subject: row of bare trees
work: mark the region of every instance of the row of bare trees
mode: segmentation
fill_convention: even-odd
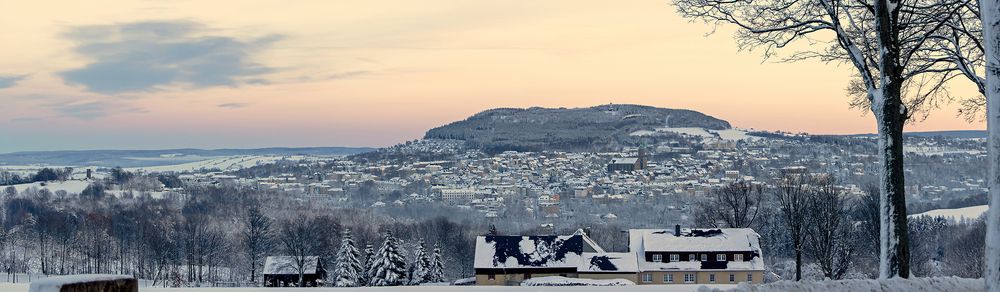
[[[828,176],[820,174],[785,174],[764,183],[740,181],[713,190],[697,207],[695,220],[698,225],[725,228],[753,228],[762,234],[762,248],[771,261],[769,269],[777,275],[796,279],[838,279],[877,276],[880,241],[878,188],[874,183],[866,185],[858,192],[839,185]],[[914,275],[922,276],[946,276],[979,277],[983,276],[985,223],[983,219],[954,222],[942,218],[920,217],[908,221],[908,235],[912,237],[911,246],[914,251],[907,260],[913,264]],[[794,265],[789,272],[784,264],[786,259]]]
[[[803,49],[781,57],[786,61],[815,60],[831,63],[847,63],[854,69],[856,78],[850,82],[848,93],[855,97],[852,106],[867,109],[875,118],[878,134],[880,161],[879,165],[880,261],[880,278],[908,277],[910,273],[904,178],[903,130],[906,123],[926,117],[928,112],[950,97],[946,86],[957,76],[963,76],[977,86],[985,98],[975,97],[966,101],[965,113],[974,115],[975,109],[987,106],[986,116],[990,134],[989,147],[991,161],[989,179],[991,203],[1000,201],[1000,129],[994,126],[1000,119],[1000,102],[991,102],[1000,96],[1000,5],[998,0],[820,0],[814,1],[780,0],[675,0],[674,4],[682,16],[715,25],[724,24],[737,26],[736,39],[741,49],[762,49],[765,58],[773,57],[782,50],[803,42]],[[1000,291],[1000,209],[991,207],[987,236],[988,255],[987,284],[991,291]]]
[[[778,216],[780,227],[771,226],[762,228],[777,228],[788,237],[794,256],[796,281],[802,278],[803,255],[809,256],[819,267],[825,277],[835,279],[843,278],[851,264],[856,244],[854,227],[849,216],[851,204],[847,195],[829,178],[819,178],[810,175],[788,174],[776,179],[772,185],[745,181],[733,182],[711,192],[707,199],[701,202],[696,214],[698,225],[733,228],[761,228],[761,223],[758,219],[762,213],[772,213]]]

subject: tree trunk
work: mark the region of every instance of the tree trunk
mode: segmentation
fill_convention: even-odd
[[[904,189],[903,138],[904,110],[898,98],[886,98],[878,115],[883,115],[878,120],[879,136],[879,153],[882,159],[881,167],[880,188],[880,263],[879,275],[881,279],[896,277],[909,278],[909,259],[905,188]],[[899,94],[899,90],[897,86],[894,93],[889,90],[883,90],[882,93]]]
[[[984,43],[984,55],[987,64],[985,72],[987,109],[988,145],[988,159],[989,163],[988,180],[990,206],[987,217],[986,244],[986,266],[984,275],[987,290],[991,292],[1000,292],[1000,0],[980,0]]]
[[[801,248],[796,247],[795,252],[795,280],[797,281],[801,281],[802,265],[802,253]],[[799,243],[796,242],[795,245],[799,247]]]
[[[881,158],[880,189],[880,258],[879,279],[896,277],[909,278],[909,259],[903,159],[903,127],[907,117],[907,110],[902,103],[901,94],[903,69],[900,63],[899,28],[898,22],[899,12],[899,0],[878,0],[875,4],[875,19],[880,50],[879,65],[880,80],[878,89],[871,93],[872,111],[876,119],[878,128],[879,154]]]

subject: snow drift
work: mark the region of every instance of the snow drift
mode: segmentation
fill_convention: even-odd
[[[598,280],[594,279],[572,278],[557,276],[551,276],[547,277],[541,277],[529,279],[522,282],[520,286],[623,286],[636,285],[633,282],[625,279],[614,279]]]
[[[984,280],[952,277],[938,277],[936,278],[912,278],[908,279],[896,278],[885,280],[862,279],[844,280],[804,281],[799,282],[789,281],[782,281],[761,285],[739,284],[735,289],[716,289],[704,287],[699,288],[698,292],[719,292],[723,291],[756,292],[777,292],[782,291],[817,292],[848,291],[853,292],[885,292],[942,291],[984,291]]]

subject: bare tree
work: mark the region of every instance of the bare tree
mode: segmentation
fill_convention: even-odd
[[[987,99],[987,122],[989,135],[988,140],[988,154],[989,168],[987,182],[989,189],[990,206],[987,217],[986,246],[986,267],[984,276],[987,289],[992,292],[1000,292],[1000,123],[1000,81],[1000,0],[980,0],[981,15],[983,26],[986,85],[985,95]]]
[[[273,246],[273,240],[271,232],[271,219],[264,215],[257,201],[253,201],[247,204],[245,212],[242,217],[243,228],[240,234],[245,255],[249,263],[250,273],[250,283],[256,283],[256,276],[259,266],[266,254]]]
[[[808,210],[809,196],[806,186],[805,177],[801,175],[784,175],[780,180],[777,187],[774,191],[775,197],[778,204],[785,230],[792,241],[795,257],[795,281],[801,280],[802,254],[805,240],[806,219]]]
[[[944,252],[944,263],[950,274],[961,277],[972,278],[982,278],[985,265],[985,243],[981,239],[985,237],[986,229],[985,220],[977,220],[969,224],[961,224],[955,228],[964,231],[951,239]]]
[[[684,17],[699,19],[712,24],[732,24],[739,28],[735,38],[741,49],[763,48],[765,58],[799,40],[829,44],[827,48],[799,51],[784,60],[795,61],[808,59],[851,64],[858,78],[849,86],[849,92],[856,97],[852,105],[867,109],[874,114],[878,131],[879,156],[881,232],[880,278],[909,277],[902,141],[904,124],[912,118],[924,116],[947,92],[944,84],[953,77],[949,65],[934,58],[936,52],[929,40],[940,33],[947,20],[960,10],[962,0],[864,0],[854,1],[832,0],[803,1],[789,0],[675,0],[678,11]]]
[[[856,234],[857,246],[855,262],[877,262],[879,257],[880,237],[879,191],[877,184],[873,182],[862,184],[860,196],[854,199],[852,203],[852,220],[858,224],[855,230]],[[876,267],[876,264],[861,264],[858,266],[867,267]]]
[[[848,219],[846,205],[846,198],[837,188],[830,179],[824,179],[812,190],[808,206],[809,211],[808,222],[808,252],[820,268],[826,278],[835,279],[842,279],[851,264],[855,249],[854,232]]]
[[[313,224],[312,219],[304,216],[299,216],[298,218],[290,220],[286,220],[281,223],[279,239],[283,249],[288,255],[292,257],[294,267],[299,275],[298,287],[305,287],[304,275],[307,264],[312,260],[317,260],[321,245],[319,236],[321,232],[317,226]]]
[[[748,228],[754,223],[760,210],[763,191],[763,187],[759,185],[744,181],[740,181],[731,183],[721,188],[711,192],[708,199],[701,202],[698,215],[700,223],[717,227],[740,228]]]
[[[954,63],[956,69],[975,85],[981,95],[963,100],[960,112],[969,121],[977,120],[980,112],[985,112],[988,131],[988,140],[987,144],[989,164],[987,182],[991,207],[987,214],[986,249],[986,263],[985,274],[987,290],[994,292],[1000,292],[1000,206],[1000,141],[1000,66],[1000,0],[968,0],[964,4],[960,13],[948,22],[948,34],[938,39],[939,49],[947,54],[942,59]]]

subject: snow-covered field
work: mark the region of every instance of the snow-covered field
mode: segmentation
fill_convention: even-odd
[[[902,292],[919,291],[923,292],[938,291],[984,291],[984,283],[982,279],[970,279],[950,277],[939,277],[935,278],[924,278],[877,280],[847,280],[805,281],[801,282],[783,281],[768,284],[710,285],[681,284],[671,285],[655,285],[588,287],[579,286],[567,287],[523,286],[512,287],[504,286],[413,286],[391,287],[341,288],[211,288],[207,287],[197,288],[162,288],[140,287],[141,292],[233,292],[238,291],[261,292],[302,291],[327,292],[347,292],[351,291],[368,292],[455,292],[462,291],[485,292],[499,292],[503,291],[526,292],[613,292],[621,291],[638,292],[682,292],[695,291],[702,292],[725,291],[769,292],[788,291],[816,292]],[[0,292],[28,292],[28,284],[18,284],[2,283],[0,287]]]
[[[77,194],[84,190],[91,182],[86,180],[69,180],[65,181],[40,182],[12,185],[18,192],[22,192],[25,190],[33,187],[39,189],[47,189],[53,193],[62,190],[72,194]]]
[[[978,218],[984,214],[988,209],[988,205],[981,205],[977,206],[953,209],[938,209],[929,211],[922,213],[910,215],[909,217],[931,216],[932,217],[944,217],[952,221],[973,220]]]
[[[250,288],[243,287],[235,288],[206,287],[196,288],[162,288],[140,287],[139,292],[234,292],[238,291],[257,292],[307,291],[312,292],[350,292],[354,291],[363,292],[457,292],[465,291],[480,292],[504,292],[508,291],[519,292],[614,292],[626,290],[630,292],[689,292],[710,289],[734,289],[737,285],[705,285],[679,284],[677,285],[645,285],[624,287],[618,286],[592,287],[575,286],[565,287],[530,286],[418,286],[384,287],[344,288]],[[0,284],[0,292],[27,292],[29,286],[25,284],[7,284]]]
[[[685,135],[710,139],[720,139],[728,141],[751,140],[764,139],[760,137],[750,136],[746,130],[738,129],[716,130],[707,129],[696,127],[680,127],[676,128],[672,127],[670,128],[657,128],[656,132],[670,132]]]
[[[976,155],[985,154],[984,150],[979,150],[961,149],[949,147],[940,147],[918,146],[914,146],[904,145],[904,152],[907,153],[925,156],[938,156],[952,154],[959,154]]]
[[[148,172],[175,172],[196,171],[204,169],[211,169],[230,170],[246,168],[266,164],[271,164],[283,159],[288,158],[287,156],[229,156],[227,157],[217,157],[205,160],[185,163],[172,165],[145,167],[129,168],[130,171],[141,170]]]
[[[861,279],[851,280],[803,282],[783,281],[761,285],[748,285],[742,284],[734,289],[698,289],[699,292],[721,291],[772,292],[796,291],[801,292],[878,292],[947,291],[984,291],[984,279],[972,279],[949,277],[938,277],[936,278],[919,278],[905,279],[897,278],[885,280],[879,280]]]

